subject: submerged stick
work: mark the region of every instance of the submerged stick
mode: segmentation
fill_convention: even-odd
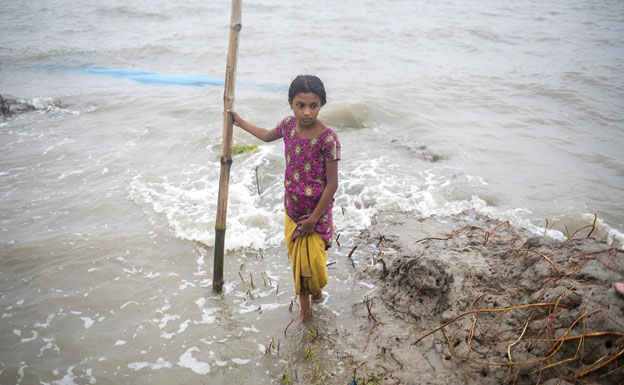
[[[351,263],[353,268],[355,268],[355,266],[354,262],[351,257],[354,251],[357,249],[358,245],[355,245],[351,250],[347,256]]]
[[[597,219],[597,215],[595,212],[594,217],[594,219],[592,225],[592,229],[588,234],[586,237],[589,238],[594,231],[596,227],[595,227]]]
[[[255,169],[255,173],[257,188],[258,194],[261,195],[260,184],[259,185],[258,168],[259,167],[258,165]]]
[[[367,308],[369,321],[370,320],[372,320],[375,324],[380,323],[372,313],[373,299],[366,296],[365,299],[365,303]]]
[[[383,274],[385,278],[388,274],[388,270],[387,269],[385,260],[382,258],[378,258],[377,257],[376,262],[381,262],[382,264],[383,270]]]
[[[287,338],[287,331],[290,326],[295,320],[296,319],[292,319],[288,324],[284,331],[285,338],[286,336]]]

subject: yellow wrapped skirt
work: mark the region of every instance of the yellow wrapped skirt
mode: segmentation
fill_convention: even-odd
[[[327,283],[328,279],[326,268],[327,253],[325,249],[325,240],[317,233],[305,236],[298,236],[293,242],[292,237],[298,225],[285,213],[285,233],[286,243],[291,263],[296,294],[306,293],[313,295],[318,294]]]

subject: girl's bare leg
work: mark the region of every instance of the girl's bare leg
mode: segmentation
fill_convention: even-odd
[[[310,299],[310,295],[302,292],[299,297],[300,301],[301,312],[298,318],[293,322],[293,326],[296,327],[300,325],[308,318],[312,316],[312,312]]]

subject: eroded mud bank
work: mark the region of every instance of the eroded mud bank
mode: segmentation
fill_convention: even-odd
[[[284,358],[283,383],[348,383],[352,380],[365,384],[443,384],[454,383],[487,384],[513,383],[520,384],[592,383],[615,384],[623,377],[624,347],[624,298],[614,291],[613,283],[624,279],[624,252],[613,245],[587,237],[591,230],[591,225],[564,242],[536,235],[467,212],[463,217],[416,219],[407,216],[382,218],[360,236],[358,250],[366,250],[353,255],[358,279],[374,283],[375,287],[351,308],[361,322],[344,328],[336,328],[332,319],[315,319],[289,337],[300,341]]]

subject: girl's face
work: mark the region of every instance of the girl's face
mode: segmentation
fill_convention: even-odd
[[[311,92],[301,93],[296,94],[293,100],[289,100],[290,106],[300,127],[303,128],[308,128],[313,126],[316,122],[316,120],[322,106],[319,96],[315,93]]]

